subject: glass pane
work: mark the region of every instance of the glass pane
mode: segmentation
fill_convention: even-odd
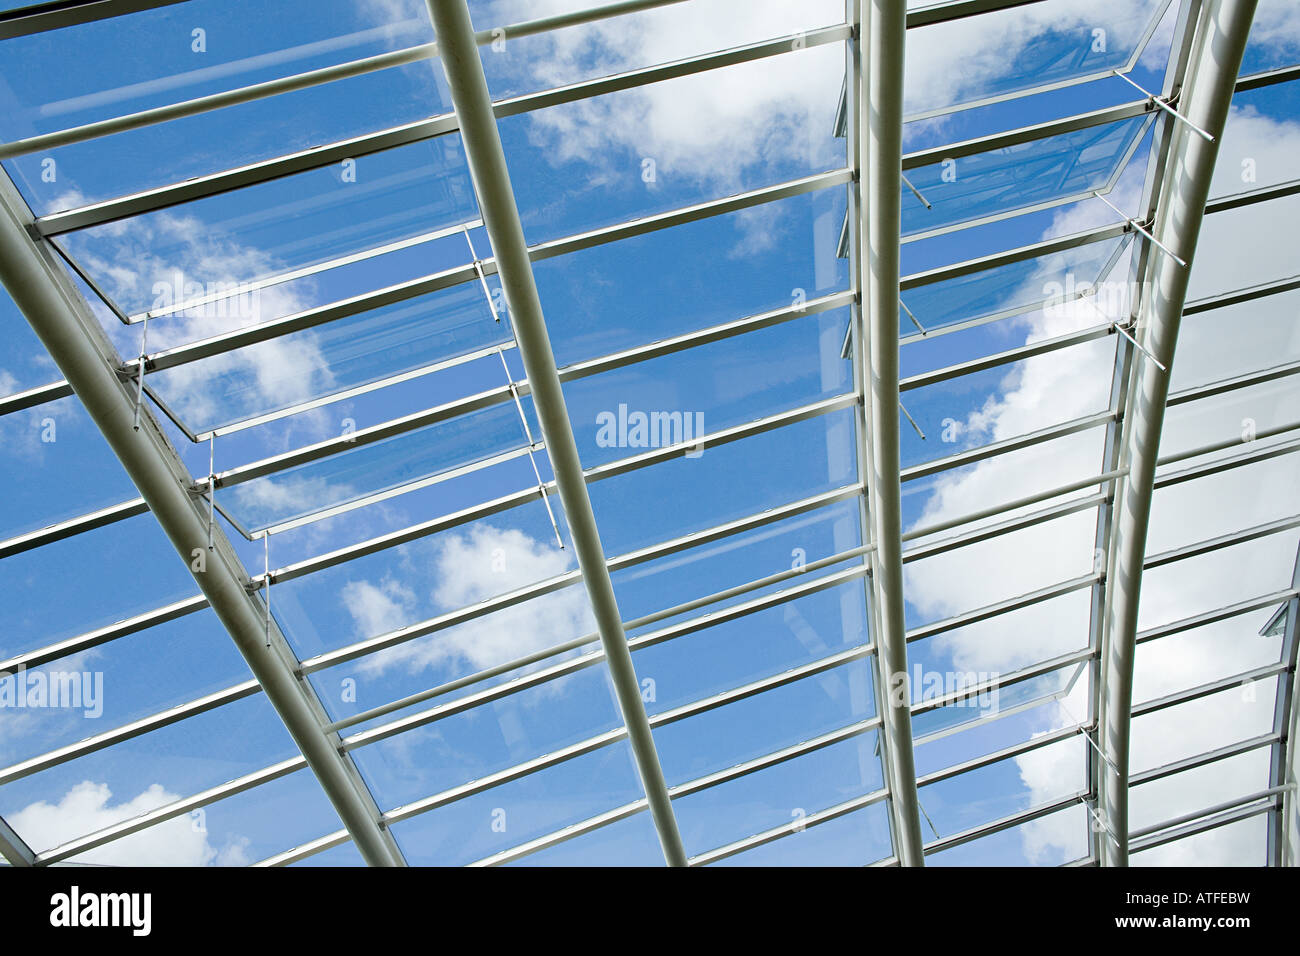
[[[526,236],[536,243],[846,166],[845,141],[834,136],[835,101],[844,77],[844,49],[837,43],[583,100],[498,121]],[[752,240],[763,245],[771,221],[760,212],[751,214]],[[557,180],[571,182],[576,188],[555,190]]]
[[[1073,805],[1033,821],[926,856],[926,866],[1058,866],[1088,856],[1088,829],[1091,818],[1083,805]]]
[[[873,754],[874,734],[863,739],[838,744],[697,793],[676,799],[673,804],[687,853],[691,856],[732,843],[772,828],[804,820],[809,815],[879,789],[882,783],[878,758]],[[798,839],[804,833],[795,833],[784,840]]]
[[[257,695],[216,709],[7,784],[0,793],[0,815],[39,853],[67,841],[296,756],[298,751],[266,698]],[[167,831],[162,832],[154,848],[168,846]]]
[[[0,418],[0,441],[7,452],[0,462],[0,540],[39,529],[138,497],[138,492],[76,396],[69,397]]]
[[[361,157],[354,167],[328,166],[240,189],[170,208],[75,232],[62,237],[68,249],[124,311],[132,314],[152,309],[162,296],[167,307],[195,292],[228,288],[474,220],[478,212],[457,135],[449,135]],[[297,287],[272,286],[257,296],[249,313],[211,319],[208,335],[250,322],[299,311],[312,301]],[[132,269],[118,268],[120,262],[132,262]]]
[[[349,450],[235,486],[222,495],[222,505],[248,532],[254,532],[373,495],[451,472],[458,468],[481,463],[509,451],[528,447],[517,408],[509,402]]]
[[[805,867],[810,866],[862,866],[888,858],[891,854],[889,812],[885,802],[881,801],[859,810],[789,834],[781,838],[719,861],[713,865],[750,867],[767,866]]]
[[[145,514],[4,559],[0,564],[0,592],[9,598],[0,603],[0,653],[6,656],[33,649],[167,605],[198,592],[193,577],[151,515]],[[76,600],[65,599],[69,574],[76,574]]]
[[[904,109],[910,115],[1111,72],[1126,67],[1130,58],[1135,59],[1153,18],[1164,6],[1157,0],[1125,3],[1103,2],[1082,7],[1065,0],[994,12],[911,30],[907,38]],[[964,64],[959,71],[949,68],[955,62]]]
[[[1141,116],[1118,122],[1052,136],[955,160],[955,167],[939,163],[904,171],[910,181],[932,203],[929,209],[904,186],[902,194],[902,236],[916,236],[935,229],[1071,197],[1080,199],[1094,190],[1107,191],[1150,124]]]
[[[722,445],[707,447],[696,458],[683,457],[589,484],[589,491],[606,553],[613,555],[759,512],[777,501],[793,501],[855,482],[851,408]],[[671,507],[661,506],[653,522],[646,521],[646,502],[671,503]],[[761,483],[754,482],[755,467],[764,469]]]
[[[840,310],[798,318],[784,324],[567,383],[565,399],[583,463],[589,467],[656,448],[691,442],[707,434],[852,391],[851,365],[840,353],[849,310]]]
[[[209,609],[120,638],[95,648],[1,678],[0,687],[8,686],[17,701],[27,701],[9,733],[0,738],[0,765],[9,765],[110,730],[247,681],[252,675],[224,627]],[[36,706],[35,689],[42,688],[43,702]]]
[[[1145,851],[1132,854],[1130,864],[1134,866],[1162,866],[1166,867],[1189,866],[1217,867],[1260,866],[1266,865],[1268,821],[1268,814],[1261,814],[1217,828],[1197,834]]]
[[[392,831],[410,864],[453,866],[475,862],[643,797],[629,746],[621,742],[393,825]],[[637,850],[645,855],[647,866],[655,863],[642,839]],[[544,865],[547,854],[537,854],[536,863]],[[524,857],[522,863],[533,863],[534,857]],[[603,830],[591,835],[595,839]]]

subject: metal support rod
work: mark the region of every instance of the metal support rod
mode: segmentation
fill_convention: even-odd
[[[1122,465],[1130,470],[1117,493],[1115,540],[1109,560],[1106,626],[1102,641],[1102,670],[1098,711],[1102,747],[1109,762],[1099,777],[1099,805],[1110,831],[1120,836],[1116,846],[1103,841],[1100,854],[1102,865],[1128,865],[1128,773],[1134,663],[1140,593],[1159,444],[1169,390],[1169,373],[1153,363],[1135,364],[1123,422]],[[1202,8],[1183,97],[1190,121],[1216,135],[1222,134],[1257,0],[1214,0]],[[1207,142],[1179,126],[1171,136],[1168,173],[1161,187],[1155,229],[1188,262],[1194,256],[1218,149],[1217,142]],[[1176,266],[1173,258],[1153,258],[1148,262],[1152,293],[1143,303],[1144,347],[1167,368],[1171,368],[1191,270]]]
[[[868,486],[872,541],[877,547],[872,569],[873,596],[881,628],[876,636],[883,687],[882,732],[890,752],[889,782],[897,854],[903,866],[924,866],[907,679],[907,661],[901,549],[901,500],[899,426],[899,305],[903,84],[906,11],[902,0],[873,0],[863,8],[866,44],[859,100],[865,111],[858,128],[866,185],[860,216],[867,335],[868,375],[866,399],[871,430],[871,457]]]
[[[1112,74],[1124,80],[1140,92],[1144,93],[1152,104],[1176,119],[1184,123],[1194,132],[1210,143],[1215,142],[1215,137],[1193,123],[1161,97],[1149,92],[1124,73],[1118,70],[1111,70]]]
[[[463,140],[467,161],[503,289],[578,560],[602,642],[609,671],[665,858],[671,866],[685,866],[686,858],[623,627],[563,395],[500,138],[465,0],[429,0],[428,5]]]
[[[189,491],[191,477],[151,415],[142,415],[139,429],[134,428],[133,395],[116,373],[120,360],[104,332],[49,247],[34,243],[29,232],[33,216],[6,175],[0,177],[0,278],[112,449],[187,567],[206,541],[206,522],[200,505]],[[338,749],[338,737],[324,731],[326,712],[309,684],[293,675],[296,662],[283,639],[270,651],[264,645],[257,603],[247,590],[248,576],[224,535],[193,577],[231,636],[365,858],[371,865],[402,865],[401,853],[391,835],[380,826],[378,808],[355,767]]]
[[[1126,220],[1129,226],[1146,238],[1149,242],[1174,259],[1182,268],[1187,268],[1187,262],[1172,251],[1168,246],[1163,243],[1141,223],[1137,220],[1126,215],[1122,210],[1109,200],[1100,191],[1094,190],[1092,195],[1104,203],[1111,209]]]

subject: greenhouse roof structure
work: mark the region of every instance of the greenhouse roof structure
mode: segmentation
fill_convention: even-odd
[[[13,867],[61,865],[1293,865],[1300,851],[1294,690],[1300,614],[1300,245],[1300,7],[1288,0],[130,0],[0,4],[0,435],[0,855]]]

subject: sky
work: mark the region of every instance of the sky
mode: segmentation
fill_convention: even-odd
[[[833,125],[846,59],[842,42],[804,48],[799,33],[842,21],[840,2],[689,2],[481,49],[491,92],[498,99],[790,34],[789,54],[504,118],[499,126],[527,240],[535,244],[845,167],[848,154]],[[166,308],[218,284],[307,274],[149,322],[147,351],[175,348],[466,264],[490,254],[457,135],[451,134],[61,237],[65,248],[127,315]],[[250,679],[248,669],[210,610],[200,610],[48,664],[43,670],[102,673],[102,715],[66,708],[0,708],[0,816],[40,851],[290,759],[297,750],[260,693],[72,760],[27,773],[21,762]],[[234,427],[212,446],[218,473],[507,385],[524,377],[496,277],[470,282],[154,374],[148,384],[194,434]],[[380,808],[390,811],[620,727],[580,580],[472,621],[314,671],[309,681],[336,719],[587,636],[587,643],[506,676],[527,688],[439,711],[451,694],[349,728],[351,734],[407,717],[414,726],[351,751]],[[432,40],[422,1],[363,0],[257,5],[194,1],[3,44],[0,136],[11,140]],[[537,261],[534,270],[557,362],[562,367],[849,289],[849,265],[835,254],[847,200],[841,185]],[[670,641],[639,640],[688,615],[627,630],[670,787],[870,719],[876,713],[870,661],[860,658],[675,722],[663,713],[868,643],[863,582],[854,576]],[[551,476],[527,396],[217,491],[223,512],[249,532],[343,509],[253,542],[221,520],[250,572],[282,568],[529,488]],[[1133,88],[1113,76],[1020,97],[1028,88],[1127,66],[1146,89],[1160,88],[1174,19],[1164,3],[1047,3],[908,33],[904,150],[924,149],[1132,100]],[[448,112],[451,103],[437,62],[412,65],[13,160],[4,165],[39,216]],[[555,495],[273,585],[272,610],[292,649],[304,661],[574,570],[566,518]],[[1141,118],[908,172],[933,208],[903,193],[904,276],[1116,221],[1093,188],[1131,214],[1141,205],[1152,125]],[[712,433],[853,392],[852,364],[840,354],[850,312],[841,307],[565,383],[566,406],[586,468],[645,451],[631,427],[602,432],[603,416],[664,412]],[[853,413],[843,409],[588,484],[606,554],[612,558],[857,483]],[[793,823],[794,834],[724,860],[735,865],[866,863],[889,855],[889,817],[879,802],[804,829],[800,820],[882,788],[876,737],[870,729],[801,757],[673,801],[689,855]],[[0,561],[0,658],[7,659],[194,595],[194,578],[147,513]],[[1115,239],[903,296],[929,330],[1014,308],[1019,314],[945,335],[906,338],[899,357],[905,377],[1113,321],[1122,307],[1132,245]],[[1112,335],[904,393],[904,469],[1108,409],[1117,336]],[[616,738],[603,748],[401,821],[392,830],[410,863],[469,864],[639,799],[630,746]],[[0,539],[136,497],[129,479],[74,397],[0,417]],[[310,773],[301,769],[76,857],[88,863],[248,864],[334,831],[340,824]],[[851,497],[612,573],[625,622],[854,547],[864,539]],[[906,563],[907,625],[916,628],[1092,572],[1096,506],[1047,523]],[[1100,472],[1104,434],[1096,428],[904,483],[904,527],[914,530]],[[1087,720],[1091,674],[1075,665],[1001,691],[997,715],[951,707],[914,719],[921,775]],[[912,643],[909,662],[929,674],[1003,674],[1088,647],[1088,590],[1080,590]],[[925,840],[942,838],[1084,789],[1085,744],[1076,736],[920,789]],[[1156,492],[1149,554],[1296,514],[1296,472],[1285,456]],[[1145,629],[1289,586],[1300,535],[1290,530],[1148,572],[1138,625]],[[1173,371],[1174,392],[1296,359],[1292,292],[1185,319]],[[1206,217],[1192,277],[1190,300],[1295,274],[1291,198]],[[1280,641],[1259,636],[1271,608],[1140,646],[1133,699],[1143,702],[1278,660]],[[1275,677],[1134,720],[1132,770],[1139,771],[1272,729]],[[1295,179],[1297,94],[1284,84],[1235,97],[1211,196]],[[1290,377],[1170,410],[1162,455],[1290,422],[1296,386]],[[1267,750],[1132,788],[1134,828],[1265,788]],[[1078,806],[932,856],[932,865],[1063,863],[1087,854],[1087,812]],[[657,863],[662,857],[643,811],[519,862]],[[1262,817],[1134,856],[1134,863],[1262,863]],[[6,296],[0,395],[61,378]],[[1300,14],[1284,0],[1262,0],[1243,73],[1297,62]],[[481,0],[470,7],[478,29],[574,9],[574,0]],[[1049,282],[1108,280],[1105,296],[1042,308]],[[139,355],[141,325],[125,326],[83,288],[122,357]],[[209,453],[154,410],[191,473],[207,475]],[[321,272],[320,263],[391,244],[404,246]],[[304,862],[360,863],[350,844]],[[932,116],[932,110],[1000,96],[1010,100]],[[151,57],[113,54],[147,35]],[[1006,212],[1007,218],[937,235],[928,233]],[[401,372],[409,378],[350,394]]]

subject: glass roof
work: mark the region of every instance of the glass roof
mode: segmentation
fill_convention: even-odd
[[[0,263],[0,594],[0,852],[11,865],[1067,865],[1294,864],[1300,849],[1279,823],[1294,807],[1300,548],[1300,343],[1294,319],[1300,265],[1289,229],[1300,201],[1300,19],[1289,0],[1260,0],[1237,74],[1203,65],[1204,5],[1184,0],[909,2],[903,49],[883,69],[859,43],[873,0],[469,1],[473,34],[438,33],[424,0],[275,0],[253,16],[217,0],[138,5],[0,17],[2,229],[34,254]],[[437,51],[475,43],[479,100]],[[1216,87],[1234,91],[1223,128],[1197,128]],[[1188,174],[1209,135],[1217,161]]]

